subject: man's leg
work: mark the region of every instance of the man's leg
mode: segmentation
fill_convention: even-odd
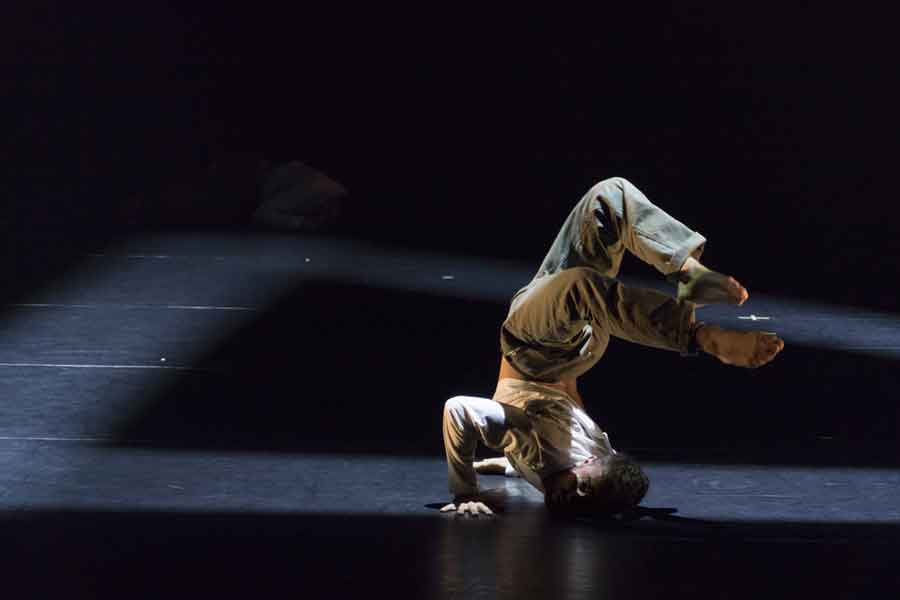
[[[612,178],[600,182],[591,188],[575,206],[566,220],[543,262],[536,277],[549,275],[568,268],[587,266],[612,279],[617,275],[625,249],[679,284],[678,295],[680,299],[702,304],[721,302],[742,304],[748,293],[734,279],[706,269],[698,260],[705,247],[706,239],[655,205],[635,186],[623,178]]]
[[[674,299],[655,290],[627,286],[619,281],[615,280],[607,283],[605,294],[597,296],[592,290],[600,288],[597,283],[581,287],[589,291],[579,297],[579,301],[587,303],[590,310],[606,318],[604,323],[612,336],[647,346],[679,351],[683,354],[695,349],[711,354],[726,364],[739,367],[754,368],[760,367],[769,362],[784,348],[784,342],[775,334],[762,331],[733,331],[714,325],[706,325],[695,321],[693,303]],[[575,269],[584,273],[585,278],[593,277],[588,269]]]
[[[627,286],[616,280],[610,282],[601,302],[588,296],[584,298],[592,310],[604,315],[610,335],[643,345],[678,351],[684,355],[696,350],[701,350],[716,357],[725,364],[748,368],[757,368],[771,361],[784,348],[784,342],[773,333],[759,331],[747,332],[728,330],[721,327],[695,322],[694,303],[669,297],[654,290]]]
[[[636,187],[625,179],[616,177],[599,182],[586,193],[571,211],[539,270],[539,274],[550,274],[568,268],[588,265],[610,279],[617,275],[625,249],[666,275],[677,272],[689,256],[699,259],[707,240],[655,205]]]
[[[676,299],[655,290],[628,286],[617,280],[607,278],[593,268],[579,267],[564,270],[536,280],[514,302],[514,309],[503,326],[523,338],[553,341],[563,333],[570,336],[566,324],[590,322],[593,336],[597,338],[596,353],[603,353],[610,335],[643,345],[687,354],[694,349],[694,344],[728,364],[746,367],[760,366],[771,360],[784,345],[775,335],[762,332],[745,333],[726,330],[715,326],[700,326],[695,319],[695,303]]]

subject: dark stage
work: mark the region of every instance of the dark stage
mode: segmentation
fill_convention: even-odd
[[[859,8],[745,7],[676,3],[565,14],[394,14],[385,9],[154,7],[86,7],[50,2],[21,6],[5,21],[9,75],[0,104],[9,118],[0,147],[0,276],[0,589],[11,598],[185,597],[416,598],[893,598],[900,592],[900,379],[900,302],[900,211],[896,203],[897,66],[892,18]],[[613,340],[601,362],[578,383],[588,410],[616,446],[644,463],[652,484],[639,510],[622,518],[555,518],[524,479],[481,476],[498,516],[462,519],[438,511],[449,498],[441,432],[442,403],[456,395],[490,396],[498,378],[499,330],[514,292],[529,281],[573,204],[596,182],[616,175],[633,181],[649,198],[708,238],[703,263],[737,277],[751,292],[744,307],[702,307],[699,319],[733,329],[777,331],[787,346],[771,364],[752,371]],[[312,165],[350,190],[318,231],[276,231],[256,216],[272,171],[295,160]],[[629,255],[621,272],[625,283],[675,291],[650,268]]]
[[[635,597],[692,594],[735,598],[823,590],[836,597],[895,586],[900,533],[896,445],[879,439],[849,440],[846,431],[893,377],[892,364],[900,350],[900,321],[891,314],[754,296],[743,308],[701,308],[702,318],[739,328],[763,323],[782,334],[789,347],[775,364],[750,372],[725,367],[709,357],[688,358],[618,342],[585,383],[589,407],[617,445],[646,461],[652,484],[638,521],[559,520],[549,517],[539,494],[520,479],[482,478],[504,513],[479,523],[440,514],[437,509],[448,497],[440,434],[442,400],[459,393],[490,395],[497,363],[492,337],[508,296],[531,274],[525,263],[467,258],[331,237],[205,230],[147,233],[97,246],[87,239],[64,250],[20,239],[13,272],[39,273],[68,262],[64,274],[5,304],[1,358],[3,407],[1,432],[6,579],[33,591],[62,584],[80,594],[176,595],[274,592],[304,588],[304,596],[356,595],[372,590],[399,597],[579,596],[609,593]],[[603,398],[637,386],[633,401],[605,403]],[[334,361],[349,361],[354,376],[342,378]],[[697,398],[689,382],[703,380],[708,392]],[[810,363],[826,362],[830,368],[811,372]],[[635,381],[643,368],[656,374]]]

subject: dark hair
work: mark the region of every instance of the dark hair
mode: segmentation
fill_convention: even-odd
[[[593,491],[590,495],[575,498],[570,504],[554,507],[558,512],[589,516],[612,516],[635,508],[645,496],[649,488],[649,480],[639,464],[627,454],[617,453],[601,460],[593,465],[597,470],[597,476],[594,480]]]
[[[597,496],[594,500],[604,507],[612,514],[631,509],[638,505],[645,496],[649,488],[649,479],[640,466],[632,457],[623,453],[616,453],[603,462],[606,468],[605,475],[601,478]]]

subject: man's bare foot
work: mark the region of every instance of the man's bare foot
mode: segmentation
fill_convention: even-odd
[[[689,257],[677,276],[678,281],[677,298],[701,305],[720,303],[734,304],[740,306],[746,301],[749,295],[746,289],[735,279],[704,267],[701,263],[692,257]]]
[[[717,357],[723,363],[746,368],[757,368],[771,361],[784,347],[784,342],[774,333],[756,331],[752,332],[743,332],[724,329],[715,325],[703,325],[696,331],[696,341],[702,350]]]

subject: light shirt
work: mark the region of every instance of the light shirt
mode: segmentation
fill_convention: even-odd
[[[543,492],[543,478],[581,463],[593,456],[602,457],[615,454],[608,437],[569,395],[556,388],[535,382],[502,378],[493,399],[457,395],[445,402],[443,418],[443,431],[448,470],[450,492],[455,496],[475,495],[479,490],[473,464],[478,441],[503,453],[514,470],[536,488]]]

